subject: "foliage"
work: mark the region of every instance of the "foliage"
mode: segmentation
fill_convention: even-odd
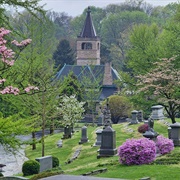
[[[138,132],[141,133],[145,133],[148,129],[149,128],[148,124],[144,124],[138,127]]]
[[[67,77],[65,77],[60,88],[60,92],[59,90],[60,95],[68,95],[66,96],[76,95],[76,96],[79,102],[80,101],[83,99],[83,90],[81,85],[76,76],[72,74],[74,73],[70,72]]]
[[[29,126],[30,120],[24,119],[26,118],[20,118],[22,117],[18,114],[10,116],[6,118],[3,118],[1,113],[0,122],[0,143],[5,149],[6,150],[12,153],[15,153],[19,148],[19,146],[23,143],[17,137],[17,135],[21,135],[30,133],[31,129]]]
[[[155,160],[156,154],[156,146],[154,142],[153,141],[146,138],[142,138],[138,139],[129,139],[120,146],[118,150],[118,154],[120,157],[120,161],[122,164],[131,165],[149,164],[150,163],[154,160]]]
[[[64,65],[65,64],[72,65],[74,63],[74,59],[73,50],[71,49],[69,41],[65,39],[64,39],[60,41],[55,52],[53,54],[53,58],[55,62],[55,69],[56,67],[59,71]]]
[[[53,166],[52,164],[53,168],[58,167],[59,167],[59,160],[56,156],[52,156],[52,160]]]
[[[18,12],[20,8],[21,10],[24,9],[25,9],[33,15],[35,16],[35,12],[34,14],[35,11],[42,12],[44,12],[41,5],[40,7],[39,4],[39,0],[30,0],[26,1],[12,0],[4,0],[6,1],[1,1],[0,3],[1,7],[0,14],[0,26],[1,26],[5,27],[10,26],[9,22],[9,16],[8,18],[7,13],[6,11],[7,7],[15,8],[13,9]]]
[[[23,175],[26,176],[36,174],[38,174],[40,169],[40,165],[39,162],[38,162],[34,160],[28,160],[24,162],[22,168]]]
[[[3,177],[3,175],[0,171],[0,177]]]
[[[174,145],[172,140],[164,137],[165,136],[159,135],[157,138],[156,146],[157,146],[159,153],[163,155],[169,153],[174,149]]]
[[[138,77],[140,81],[137,85],[139,87],[139,91],[148,92],[153,92],[155,98],[157,99],[158,103],[164,106],[167,113],[171,119],[172,123],[176,123],[175,118],[180,109],[180,100],[179,102],[180,95],[179,91],[180,87],[180,83],[179,78],[180,74],[180,70],[176,69],[174,62],[175,58],[163,58],[159,62],[153,63],[157,66],[156,67],[144,75],[136,76]]]
[[[61,100],[59,106],[59,110],[61,117],[62,115],[63,120],[62,124],[67,125],[73,126],[76,122],[82,119],[82,115],[84,111],[83,104],[84,106],[84,102],[80,102],[76,99],[75,95],[72,95],[69,97],[65,95],[66,96],[61,97]]]
[[[133,108],[133,106],[131,102],[124,96],[114,95],[113,95],[108,98],[109,100],[109,108],[111,113],[112,121],[113,123],[117,123],[118,122],[120,118],[125,118],[129,117],[131,112]]]

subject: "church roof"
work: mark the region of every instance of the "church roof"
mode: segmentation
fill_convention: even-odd
[[[62,81],[64,77],[68,76],[68,75],[71,71],[77,78],[80,82],[84,80],[84,77],[88,77],[90,79],[94,81],[98,81],[103,87],[103,77],[105,69],[105,65],[100,65],[92,66],[88,65],[84,66],[76,65],[67,65],[65,64],[63,68],[58,72],[55,79],[58,80],[62,79]],[[111,69],[112,77],[113,81],[119,79],[117,71],[111,67]],[[116,87],[116,86],[114,83],[113,85],[109,85],[109,86]],[[107,86],[106,84],[105,86]]]
[[[91,16],[91,12],[90,7],[88,7],[86,19],[82,30],[79,36],[77,37],[86,38],[92,38],[97,37],[95,29],[93,23]]]
[[[87,80],[92,80],[93,82],[97,81],[102,88],[102,91],[100,95],[99,100],[103,100],[105,99],[116,92],[117,90],[117,88],[115,84],[114,83],[111,85],[104,85],[103,82],[103,77],[105,70],[105,65],[98,65],[94,66],[88,65],[84,66],[76,65],[67,65],[65,64],[62,69],[58,72],[55,78],[55,82],[57,80],[63,80],[66,76],[67,78],[68,74],[72,72],[77,78],[79,82],[83,83]],[[119,78],[117,71],[111,67],[111,69],[112,77],[113,81],[120,79]]]

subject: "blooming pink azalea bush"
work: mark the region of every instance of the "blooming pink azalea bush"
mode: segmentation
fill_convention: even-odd
[[[157,141],[156,144],[158,152],[163,155],[171,152],[174,148],[174,144],[172,140],[164,137],[165,136],[160,135],[157,137]]]
[[[125,141],[118,149],[118,154],[120,158],[120,160],[119,158],[120,163],[128,165],[135,165],[148,164],[155,160],[156,156],[156,146],[155,142],[146,138],[141,138],[139,139],[129,139]]]
[[[144,124],[138,127],[138,132],[141,133],[145,133],[148,129],[149,128],[148,124]]]

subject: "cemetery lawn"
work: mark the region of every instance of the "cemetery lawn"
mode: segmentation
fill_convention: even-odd
[[[154,163],[147,165],[135,165],[131,166],[123,165],[119,163],[119,157],[117,156],[102,158],[97,159],[97,151],[100,147],[92,147],[96,140],[96,130],[101,127],[96,127],[88,126],[87,130],[89,142],[79,145],[79,142],[81,138],[81,130],[76,130],[71,139],[63,139],[63,148],[58,148],[56,144],[63,136],[63,133],[46,136],[45,141],[45,155],[52,155],[58,157],[60,162],[60,166],[64,173],[64,174],[75,175],[81,175],[96,170],[108,169],[106,170],[108,171],[94,175],[92,176],[115,178],[119,178],[126,179],[137,180],[144,177],[151,177],[151,180],[160,180],[179,179],[180,165],[180,147],[176,147],[170,154],[158,157]],[[139,138],[143,136],[139,133],[138,133],[137,129],[142,123],[137,124],[128,126],[128,123],[123,123],[121,124],[114,124],[113,128],[116,132],[116,147],[118,148],[126,139],[133,138]],[[30,159],[34,159],[41,156],[41,143],[37,143],[37,150],[30,150],[33,148],[29,145],[26,149],[26,156]],[[154,126],[155,131],[161,134],[168,138],[167,126],[160,121],[155,121]],[[80,154],[77,159],[70,163],[67,163],[71,158],[75,152],[78,148],[81,148]],[[180,122],[180,119],[177,120]]]

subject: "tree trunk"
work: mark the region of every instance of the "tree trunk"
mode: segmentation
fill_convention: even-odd
[[[45,155],[45,144],[44,140],[45,132],[45,114],[46,110],[45,97],[45,92],[43,92],[42,95],[42,137],[41,141],[42,145],[42,157],[46,156]]]
[[[35,132],[32,132],[32,150],[35,150],[36,148],[36,141]]]

